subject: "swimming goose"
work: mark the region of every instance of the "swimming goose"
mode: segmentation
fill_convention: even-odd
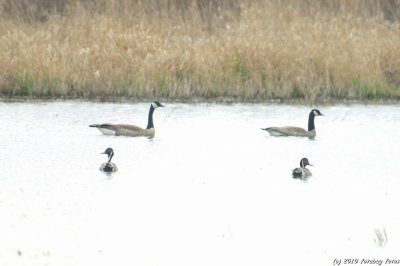
[[[99,170],[103,172],[108,172],[106,173],[112,172],[116,172],[118,169],[115,163],[112,163],[111,160],[114,154],[114,152],[112,148],[107,148],[102,154],[106,154],[108,157],[108,161],[104,163],[101,165]]]
[[[309,162],[307,158],[302,158],[300,162],[300,168],[295,168],[292,172],[293,178],[306,178],[312,175],[311,171],[305,167],[308,165],[312,166]]]
[[[160,107],[164,107],[162,104],[155,100],[150,106],[148,117],[148,123],[146,129],[134,125],[124,124],[108,124],[110,123],[102,124],[93,124],[88,127],[95,127],[100,130],[103,134],[107,135],[124,136],[133,136],[131,137],[141,136],[154,137],[155,131],[153,121],[153,113],[156,108]]]
[[[316,133],[314,121],[315,116],[323,116],[323,114],[317,109],[312,109],[309,115],[308,124],[308,130],[307,132],[304,128],[288,126],[284,127],[276,127],[262,128],[262,130],[264,130],[268,131],[271,136],[293,136],[304,137],[308,137],[312,138],[316,136]]]

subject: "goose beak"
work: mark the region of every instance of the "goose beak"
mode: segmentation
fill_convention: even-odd
[[[307,165],[312,166],[313,166],[315,165],[309,164]]]

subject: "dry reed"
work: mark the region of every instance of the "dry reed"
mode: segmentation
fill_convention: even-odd
[[[226,97],[249,101],[261,101],[271,99],[304,99],[311,102],[333,99],[398,99],[400,95],[400,28],[396,18],[398,9],[393,5],[385,11],[381,1],[355,1],[307,1],[283,0],[235,1],[190,0],[160,1],[72,1],[55,1],[58,5],[50,5],[51,1],[37,0],[30,4],[21,1],[0,0],[0,94],[6,96],[95,98],[124,97],[138,99],[158,97],[183,100],[196,98],[211,99]]]

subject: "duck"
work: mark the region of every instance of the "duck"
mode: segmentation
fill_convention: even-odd
[[[112,163],[111,160],[114,155],[114,152],[112,148],[107,148],[102,154],[106,154],[108,157],[108,161],[104,163],[101,165],[99,170],[103,172],[109,173],[114,172],[116,172],[118,169],[115,163]]]
[[[154,137],[155,133],[154,125],[153,120],[153,111],[159,107],[165,107],[160,102],[156,101],[150,104],[147,127],[146,128],[142,128],[138,126],[126,124],[112,124],[108,123],[102,124],[93,124],[88,127],[94,127],[101,131],[105,135],[126,136],[137,137],[139,136]]]
[[[296,168],[292,171],[292,174],[293,178],[306,178],[311,176],[312,174],[310,170],[305,167],[308,165],[312,166],[314,165],[310,164],[308,159],[306,158],[302,158],[300,162],[300,167]]]
[[[323,116],[323,115],[318,109],[314,109],[309,113],[308,126],[308,130],[302,129],[304,128],[290,126],[282,127],[274,127],[262,128],[262,130],[264,130],[268,131],[271,136],[290,136],[305,137],[314,138],[316,135],[316,131],[314,122],[314,118],[317,116]]]

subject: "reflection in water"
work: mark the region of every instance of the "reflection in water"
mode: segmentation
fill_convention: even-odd
[[[396,256],[400,246],[399,216],[396,211],[400,203],[398,192],[399,150],[400,139],[397,135],[400,128],[400,106],[326,106],[317,108],[326,116],[318,120],[318,133],[314,140],[293,137],[275,138],[258,128],[267,125],[304,125],[304,117],[298,115],[310,112],[310,107],[287,105],[236,104],[228,105],[206,104],[169,104],[160,112],[154,112],[157,132],[154,138],[105,136],[87,126],[93,121],[101,121],[142,123],[149,104],[118,104],[64,102],[36,104],[16,103],[1,103],[0,162],[3,167],[0,179],[1,265],[208,265],[288,265],[292,264],[324,265],[332,262],[332,258],[348,254],[375,256]],[[105,160],[97,154],[106,147],[112,147],[118,157],[118,172],[114,174],[102,174],[98,168]],[[290,174],[303,156],[310,159],[313,175],[311,179],[294,180]],[[386,228],[390,241],[379,250],[372,235],[375,228]],[[384,243],[385,233],[376,234],[376,241]],[[274,250],[266,256],[265,250]]]
[[[116,174],[113,172],[102,172],[102,173],[105,177],[106,180],[110,180],[113,179]]]

